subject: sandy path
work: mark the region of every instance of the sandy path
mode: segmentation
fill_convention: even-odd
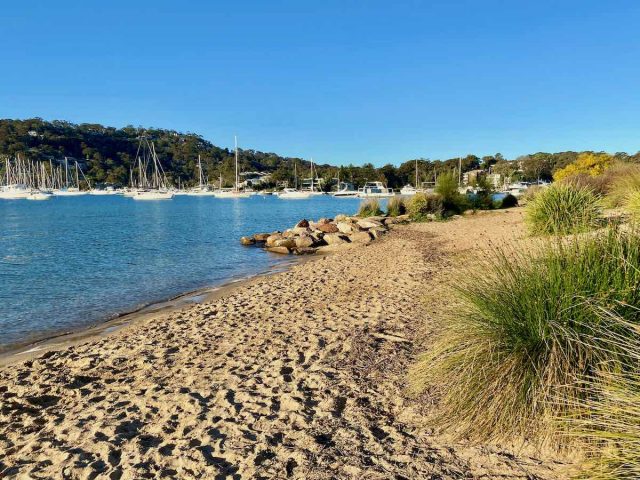
[[[341,478],[375,479],[462,478],[557,478],[548,465],[536,458],[487,446],[480,448],[451,445],[425,427],[418,414],[420,405],[404,397],[404,371],[415,354],[435,304],[423,301],[427,292],[437,288],[440,276],[454,253],[472,244],[444,242],[446,235],[460,235],[461,239],[481,238],[490,222],[502,223],[500,236],[518,235],[519,214],[513,211],[510,217],[465,218],[449,223],[398,227],[383,240],[293,267],[292,271],[259,279],[212,303],[193,306],[149,322],[137,324],[107,338],[95,340],[0,369],[0,477],[35,478],[295,478],[318,479]]]

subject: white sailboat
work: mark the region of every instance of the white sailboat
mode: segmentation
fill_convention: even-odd
[[[138,187],[135,193],[131,198],[142,201],[149,200],[171,200],[175,194],[167,188],[167,181],[165,173],[157,156],[153,142],[150,143],[146,137],[142,135],[138,151],[142,150],[143,157],[138,156],[139,172]],[[147,174],[150,168],[151,174]]]
[[[404,196],[410,196],[423,191],[420,189],[418,189],[418,161],[416,158],[415,163],[415,187],[409,184],[405,186],[400,190],[400,194]]]
[[[302,192],[308,192],[310,196],[321,195],[325,193],[318,189],[319,182],[316,182],[317,178],[317,174],[314,171],[314,166],[313,157],[310,160],[310,166],[311,176],[309,184],[307,189],[304,186],[305,181],[303,181],[303,185]]]
[[[221,181],[220,189],[214,192],[214,196],[217,198],[249,198],[251,195],[251,193],[239,190],[238,150],[237,137],[238,136],[234,136],[235,146],[235,181],[233,189],[227,190],[221,187],[222,183]]]
[[[191,196],[215,196],[215,192],[211,190],[205,181],[201,163],[201,158],[199,154],[198,156],[199,183],[198,187],[189,190],[183,191],[185,192],[180,194]]]
[[[283,199],[306,199],[310,198],[311,194],[309,191],[302,191],[297,189],[297,165],[294,161],[294,184],[295,188],[286,188],[282,191],[277,194],[278,198]]]
[[[5,160],[5,175],[4,184],[0,186],[0,199],[8,200],[23,199],[27,198],[31,192],[31,188],[27,185],[26,178],[20,167],[21,163],[19,157],[16,158],[15,165],[12,162],[8,156]]]
[[[69,174],[68,159],[69,158],[65,157],[64,162],[65,186],[61,188],[57,189],[53,191],[54,195],[59,196],[74,196],[85,195],[87,192],[80,190],[79,172],[80,170],[77,160],[75,163],[75,185],[71,186],[69,179]]]

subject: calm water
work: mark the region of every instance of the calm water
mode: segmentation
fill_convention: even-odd
[[[117,196],[83,196],[79,197],[58,197],[42,202],[0,200],[0,350],[7,345],[59,331],[85,326],[122,312],[185,292],[262,272],[286,258],[239,245],[239,236],[289,227],[302,218],[314,218],[355,212],[359,203],[357,199],[337,199],[325,196],[304,200],[281,200],[275,197],[256,196],[246,199],[223,199],[180,196],[170,201],[140,202]]]

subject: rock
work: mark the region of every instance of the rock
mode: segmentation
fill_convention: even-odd
[[[296,236],[295,232],[294,232],[291,230],[285,230],[282,234],[283,237],[286,238],[292,238]]]
[[[281,234],[280,233],[276,233],[269,236],[266,240],[266,245],[267,247],[271,247],[274,246],[276,241],[281,239],[283,238]]]
[[[376,227],[381,227],[382,225],[383,224],[379,221],[369,218],[367,219],[362,219],[357,221],[357,225],[360,227],[364,229],[368,229]]]
[[[288,248],[283,246],[275,246],[271,247],[266,247],[267,252],[282,254],[289,254],[290,252]]]
[[[372,239],[372,235],[367,231],[362,231],[364,232],[356,232],[351,235],[350,236],[350,240],[355,243],[359,243],[368,244],[370,243]]]
[[[276,240],[273,244],[274,247],[285,247],[289,249],[295,248],[296,247],[296,243],[295,238],[291,237],[287,238],[283,238]]]
[[[318,220],[317,224],[320,225],[328,224],[332,222],[332,220],[327,218],[322,218]]]
[[[335,219],[334,219],[336,223],[338,223],[348,221],[349,217],[348,216],[343,214],[338,214],[340,215],[336,215]]]
[[[257,242],[256,241],[254,237],[249,237],[243,236],[242,238],[241,236],[240,242],[241,244],[246,246],[253,245]]]
[[[306,255],[315,254],[317,250],[316,248],[306,247],[302,247],[304,248],[297,248],[292,251],[296,255]]]
[[[348,234],[352,233],[358,229],[354,229],[354,227],[351,223],[345,222],[340,222],[338,223],[337,224],[337,228],[339,232],[343,233]]]
[[[387,230],[383,227],[376,227],[374,228],[368,230],[368,231],[373,237],[375,239],[379,238],[387,232]]]
[[[295,246],[299,249],[311,247],[315,244],[314,240],[311,236],[305,235],[307,236],[302,236],[295,238]]]
[[[323,240],[329,245],[335,245],[339,244],[346,243],[350,240],[345,235],[336,233],[330,233],[325,235],[324,234]]]
[[[294,234],[299,235],[301,235],[306,234],[311,232],[311,229],[307,227],[296,227],[291,230]]]
[[[332,223],[324,223],[318,225],[318,230],[325,233],[336,233],[339,231],[336,225]]]
[[[255,234],[253,237],[256,242],[262,243],[266,242],[267,238],[273,234],[267,233],[257,233],[259,234]]]
[[[298,228],[305,228],[309,227],[309,221],[305,219],[302,219],[297,223],[295,227]]]

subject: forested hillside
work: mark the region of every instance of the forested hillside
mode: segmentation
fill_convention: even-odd
[[[79,161],[88,178],[94,183],[127,185],[129,176],[129,169],[134,164],[140,134],[145,134],[154,142],[157,153],[170,181],[174,184],[190,185],[197,182],[197,158],[201,156],[204,172],[210,182],[217,182],[221,174],[229,186],[234,176],[234,151],[216,146],[196,133],[182,133],[171,130],[152,128],[143,129],[131,126],[116,128],[95,124],[75,124],[64,121],[47,121],[35,118],[23,120],[0,119],[0,155],[20,155],[32,160],[60,162],[65,156]],[[479,168],[488,169],[526,180],[551,179],[554,172],[575,161],[580,152],[536,153],[508,161],[500,154],[481,157],[474,155],[443,160],[418,159],[419,182],[432,181],[435,174],[455,169],[461,164],[463,172]],[[408,183],[414,183],[416,161],[411,159],[398,166],[390,164],[377,168],[370,163],[337,167],[328,165],[317,165],[318,175],[326,180],[327,187],[335,177],[351,181],[358,187],[367,181],[383,181],[391,188],[398,188]],[[271,171],[273,181],[292,181],[295,162],[300,176],[309,176],[310,163],[305,160],[240,148],[240,171]],[[640,163],[640,154],[615,153],[613,158]]]

